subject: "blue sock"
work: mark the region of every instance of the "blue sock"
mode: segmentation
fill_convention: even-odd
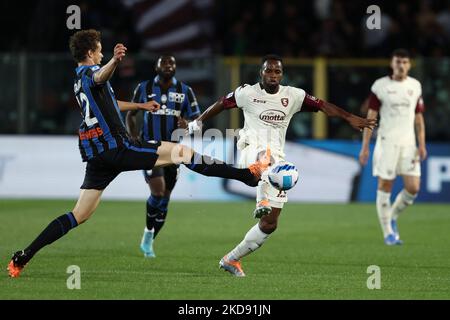
[[[146,226],[148,230],[150,230],[155,227],[156,219],[159,213],[159,209],[158,209],[160,201],[161,201],[162,197],[153,195],[150,195],[147,201],[146,206]]]
[[[203,175],[208,176],[222,177],[222,178],[238,180],[248,185],[253,186],[258,186],[258,180],[252,174],[249,169],[243,169],[235,168],[223,162],[205,155],[194,152],[190,164],[185,164],[185,166],[191,170]]]
[[[154,239],[164,225],[168,210],[168,205],[170,198],[171,197],[162,197],[160,201],[158,206],[159,212],[155,220],[154,229],[155,227]]]
[[[72,229],[79,225],[78,224],[72,212],[68,213],[60,216],[52,221],[39,235],[25,250],[30,259],[42,248],[47,245],[52,243],[60,238],[70,231]]]

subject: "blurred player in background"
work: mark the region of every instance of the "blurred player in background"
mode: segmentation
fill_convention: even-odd
[[[140,109],[155,111],[159,109],[159,104],[154,101],[143,103],[117,101],[109,81],[116,68],[126,54],[127,48],[122,44],[117,44],[114,49],[114,55],[108,63],[101,67],[99,65],[103,59],[100,32],[93,30],[83,30],[75,33],[70,39],[70,48],[74,59],[78,65],[75,70],[74,93],[79,104],[82,118],[82,122],[79,129],[79,148],[83,161],[87,162],[85,175],[78,201],[73,210],[56,218],[39,234],[37,238],[24,249],[14,253],[7,269],[11,277],[18,277],[25,266],[39,250],[57,240],[82,223],[89,219],[97,207],[104,189],[123,171],[140,170],[150,170],[157,167],[183,163],[191,170],[204,175],[235,179],[252,186],[257,185],[263,171],[267,168],[269,161],[264,161],[253,164],[247,169],[237,169],[217,160],[197,153],[185,146],[165,141],[155,141],[143,142],[131,141],[119,112]]]
[[[200,112],[196,98],[192,89],[184,83],[179,81],[175,78],[176,68],[176,61],[174,56],[169,54],[159,56],[155,68],[157,75],[153,80],[147,80],[139,83],[134,92],[132,102],[145,103],[152,100],[158,102],[161,108],[153,112],[144,111],[144,119],[141,134],[142,141],[172,141],[172,134],[175,129],[188,127],[185,118],[192,120],[198,117]],[[150,189],[150,195],[146,203],[146,225],[140,247],[146,257],[155,257],[153,246],[153,241],[165,223],[171,193],[176,184],[179,173],[179,165],[172,165],[143,171],[144,177]],[[138,110],[128,111],[126,119],[128,130],[134,139],[138,139],[139,131],[136,123]]]
[[[381,78],[375,81],[371,88],[371,92],[369,97],[367,119],[376,119],[380,114],[380,124],[373,156],[373,175],[378,177],[378,187],[376,199],[376,206],[380,224],[383,232],[384,240],[387,245],[402,244],[397,225],[397,220],[400,214],[405,208],[413,203],[419,191],[421,170],[420,161],[425,159],[427,155],[425,140],[425,126],[423,114],[425,108],[422,97],[422,88],[419,81],[408,76],[411,65],[409,52],[402,49],[398,49],[393,52],[391,60],[392,75]],[[359,157],[361,165],[366,165],[369,155],[369,143],[372,134],[372,130],[364,130],[362,145]],[[390,198],[393,184],[397,174],[403,177],[404,189],[397,195],[392,207]],[[418,142],[418,148],[416,144],[416,137]]]
[[[365,119],[352,114],[332,104],[309,95],[303,89],[280,85],[283,75],[283,68],[282,59],[276,55],[268,55],[263,58],[260,72],[261,82],[251,85],[243,85],[219,100],[210,107],[195,121],[189,123],[189,129],[190,133],[201,129],[201,122],[210,119],[226,109],[239,108],[243,111],[245,120],[244,127],[239,133],[240,137],[237,146],[241,153],[239,164],[243,167],[261,157],[265,152],[266,148],[270,151],[272,163],[281,161],[285,159],[284,147],[288,125],[293,115],[298,112],[316,112],[320,110],[330,116],[340,117],[346,120],[352,127],[361,131],[365,128],[372,129],[376,124],[376,119]],[[240,259],[258,249],[277,228],[277,221],[287,197],[286,192],[275,189],[268,181],[266,171],[257,188],[256,207],[254,211],[254,218],[260,218],[259,223],[252,227],[245,236],[242,242],[222,258],[219,264],[222,268],[236,276],[245,276],[241,266]]]

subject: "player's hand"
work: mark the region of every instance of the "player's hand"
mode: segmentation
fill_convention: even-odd
[[[425,146],[419,146],[418,150],[419,156],[421,161],[425,160],[427,157],[427,151]]]
[[[369,148],[362,148],[359,155],[359,161],[362,166],[365,166],[367,164],[369,156],[370,153]]]
[[[202,125],[201,121],[194,120],[188,123],[187,133],[190,135],[194,134],[194,133],[202,130]]]
[[[188,128],[188,121],[182,117],[178,116],[180,117],[177,117],[177,125],[179,128],[186,129]]]
[[[153,112],[159,110],[160,106],[157,102],[152,100],[145,103],[141,103],[140,105],[140,109]]]
[[[120,62],[125,57],[127,49],[123,44],[119,43],[114,47],[114,54],[113,58],[116,62]]]
[[[377,119],[374,119],[362,118],[358,116],[352,114],[347,120],[349,123],[353,128],[362,132],[364,128],[368,128],[372,130],[377,126]]]

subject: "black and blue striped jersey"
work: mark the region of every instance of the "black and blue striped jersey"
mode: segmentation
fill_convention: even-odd
[[[97,65],[91,66],[80,66],[75,69],[76,75],[74,86],[74,93],[80,107],[83,120],[79,129],[79,148],[83,161],[88,161],[102,152],[116,148],[124,143],[129,138],[113,91],[109,82],[102,84],[96,84],[93,77],[95,72],[101,68]]]
[[[160,104],[160,109],[154,112],[145,111],[142,132],[142,138],[146,141],[154,140],[159,141],[171,141],[172,132],[178,128],[177,121],[178,116],[185,118],[192,119],[196,118],[200,113],[200,109],[193,91],[191,87],[179,81],[175,78],[172,78],[172,86],[165,90],[159,85],[159,76],[156,76],[153,81],[149,80],[139,83],[134,92],[133,98],[133,102],[144,103],[153,100]]]

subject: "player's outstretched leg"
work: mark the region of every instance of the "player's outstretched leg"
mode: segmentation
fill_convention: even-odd
[[[10,277],[19,277],[20,274],[25,266],[37,252],[45,246],[50,244],[57,240],[69,232],[69,231],[85,221],[92,215],[99,202],[102,191],[96,190],[82,190],[78,201],[73,211],[60,216],[52,221],[38,236],[29,246],[24,249],[14,253],[7,269]]]
[[[254,187],[258,185],[262,173],[266,170],[270,163],[270,158],[264,157],[245,169],[241,169],[235,168],[223,162],[205,155],[200,154],[188,147],[183,145],[167,142],[162,142],[157,152],[159,157],[155,165],[157,167],[172,164],[178,164],[182,163],[191,170],[206,176],[211,176],[237,180]]]
[[[272,233],[276,230],[278,218],[281,212],[281,208],[271,208],[271,213],[261,218],[258,224],[254,225],[247,233],[242,241],[232,250],[221,259],[218,266],[236,276],[241,277],[246,276],[241,265],[241,259],[260,248]]]
[[[244,257],[260,248],[269,236],[270,235],[262,231],[258,223],[251,228],[246,234],[243,240],[232,250],[221,259],[219,263],[219,267],[230,273],[235,276],[240,277],[244,277],[245,275],[241,265],[241,259]]]
[[[256,207],[253,213],[254,218],[259,219],[266,215],[270,214],[272,209],[270,205],[269,201],[265,195],[266,194],[265,190],[267,187],[267,182],[262,180],[260,180],[256,188],[257,190]]]
[[[253,213],[254,218],[259,219],[266,215],[270,214],[272,209],[269,202],[267,195],[269,187],[268,176],[268,170],[266,170],[262,173],[261,182],[260,180],[256,189],[257,193],[256,202],[256,207]],[[270,161],[270,164],[272,164],[276,161],[271,157],[271,152],[268,148],[265,153],[258,153],[258,160],[263,159],[263,161]]]

